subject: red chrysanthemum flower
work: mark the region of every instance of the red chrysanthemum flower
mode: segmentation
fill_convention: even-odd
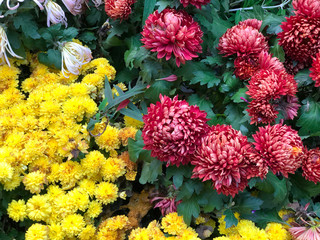
[[[310,72],[310,77],[315,81],[315,85],[316,87],[320,87],[320,51],[313,60],[312,67],[310,68],[311,74]]]
[[[230,55],[237,54],[237,56],[254,55],[258,55],[261,51],[269,49],[268,44],[265,38],[262,33],[260,33],[257,29],[247,25],[243,24],[244,25],[237,25],[227,30],[225,34],[220,38],[218,48],[220,54],[224,54],[226,57]]]
[[[252,136],[254,137],[256,150],[260,153],[266,164],[270,168],[274,174],[281,173],[286,177],[288,177],[288,173],[294,173],[301,165],[301,157],[303,146],[302,141],[298,133],[289,126],[280,124],[277,124],[272,126],[260,127],[258,132]]]
[[[271,70],[275,72],[285,71],[283,70],[285,70],[284,66],[277,57],[272,57],[272,54],[271,54],[266,51],[262,51],[259,55],[258,61],[259,65],[259,69],[264,70]]]
[[[248,91],[246,93],[250,96],[252,100],[249,105],[248,114],[252,117],[251,124],[258,123],[270,123],[274,121],[280,110],[284,115],[284,119],[293,119],[293,117],[297,115],[297,111],[300,106],[297,102],[297,98],[294,96],[297,91],[297,84],[292,75],[288,74],[283,70],[282,71],[264,70],[260,70],[250,79],[248,87]]]
[[[127,19],[131,13],[131,5],[135,3],[135,0],[105,0],[105,11],[108,16],[113,19],[120,19],[121,21]]]
[[[293,6],[296,11],[294,12],[298,15],[302,15],[307,17],[320,18],[320,1],[318,0],[294,0],[292,3]]]
[[[180,1],[183,5],[185,7],[190,4],[195,6],[196,8],[201,9],[201,7],[204,5],[208,5],[206,4],[210,3],[211,0],[180,0]]]
[[[319,182],[320,182],[320,149],[319,148],[313,149],[312,149],[308,151],[306,148],[305,155],[303,156],[302,165],[303,175],[307,180],[312,181],[316,184]]]
[[[157,105],[151,104],[148,110],[148,114],[143,116],[143,119],[145,124],[142,133],[142,135],[145,145],[144,149],[151,150],[151,156],[157,158],[162,161],[167,162],[167,166],[171,164],[174,165],[186,164],[190,162],[191,158],[200,142],[202,136],[206,133],[209,128],[207,124],[206,112],[200,110],[198,106],[191,106],[184,100],[178,100],[177,96],[172,99],[166,96],[160,95],[160,102],[155,103]]]
[[[259,31],[261,27],[262,23],[262,21],[261,20],[253,19],[247,19],[247,20],[239,22],[238,26],[239,25],[244,25],[253,27],[253,28],[258,30]]]
[[[279,45],[282,46],[285,52],[286,56],[296,61],[304,63],[311,63],[312,59],[320,49],[320,18],[314,18],[306,17],[298,15],[287,18],[287,22],[282,22],[281,28],[284,30],[278,34],[279,41]]]
[[[230,195],[234,197],[239,191],[243,191],[247,185],[248,179],[257,175],[264,177],[266,173],[261,163],[261,159],[258,154],[256,154],[251,144],[248,142],[247,137],[242,135],[241,132],[231,128],[231,126],[223,125],[212,126],[206,137],[202,137],[201,144],[197,149],[191,164],[195,165],[193,172],[193,176],[204,180],[202,181],[213,180],[213,186],[217,191],[218,193],[222,193],[225,195]]]
[[[197,22],[194,21],[193,18],[184,11],[178,11],[174,9],[166,9],[159,13],[156,11],[147,18],[142,34],[143,38],[140,40],[144,43],[144,47],[158,53],[157,57],[160,59],[165,57],[168,61],[173,53],[175,57],[177,66],[179,67],[181,63],[185,65],[185,61],[197,57],[197,53],[202,53],[202,48],[201,46],[203,33],[200,28]]]

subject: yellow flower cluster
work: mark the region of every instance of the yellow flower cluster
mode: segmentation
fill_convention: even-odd
[[[186,225],[183,220],[184,219],[175,212],[167,214],[161,221],[161,225],[156,221],[154,221],[149,224],[147,228],[137,228],[131,231],[129,238],[129,240],[141,240],[139,239],[148,240],[163,240],[167,239],[172,240],[200,240],[200,239],[194,229],[191,228]],[[166,237],[167,236],[162,232],[168,233],[168,234],[172,236]],[[163,232],[161,230],[163,228]]]
[[[26,240],[44,239],[57,240],[77,238],[81,240],[92,239],[104,239],[105,228],[100,227],[98,232],[93,224],[95,219],[101,214],[104,205],[115,202],[119,196],[124,197],[124,192],[120,192],[116,181],[120,176],[125,176],[127,180],[135,180],[137,169],[135,163],[131,162],[127,151],[118,156],[117,149],[126,145],[129,137],[134,138],[137,129],[132,127],[121,128],[120,122],[116,127],[108,125],[102,135],[94,138],[100,149],[91,151],[89,147],[91,137],[87,129],[86,121],[98,111],[97,104],[93,99],[103,89],[105,74],[111,82],[115,76],[115,70],[105,58],[96,59],[83,66],[81,73],[84,78],[71,75],[66,79],[61,73],[39,63],[31,54],[28,59],[31,70],[30,77],[19,83],[20,69],[15,66],[0,66],[0,182],[5,190],[10,191],[23,184],[25,189],[33,194],[31,198],[24,200],[13,200],[8,206],[7,211],[10,218],[17,222],[27,218],[35,222],[26,233]],[[106,226],[112,225],[115,233],[120,234],[124,220],[110,220]],[[81,161],[72,161],[80,156]],[[96,125],[97,130],[104,123]],[[118,224],[118,228],[113,227]]]
[[[263,240],[291,240],[291,234],[286,230],[285,226],[279,223],[268,223],[265,229],[261,229],[255,226],[254,222],[250,221],[251,220],[240,219],[238,213],[236,213],[235,216],[238,220],[237,226],[233,226],[229,228],[227,228],[224,220],[225,216],[220,217],[218,221],[219,221],[219,230],[220,234],[226,236],[217,237],[212,240],[258,240],[256,239]]]

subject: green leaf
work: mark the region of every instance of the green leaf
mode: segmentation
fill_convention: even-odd
[[[271,222],[280,223],[284,223],[278,214],[278,211],[275,209],[271,210],[260,210],[256,211],[253,213],[241,216],[242,217],[246,219],[248,219],[256,223],[259,227],[264,228],[265,228],[267,224]]]
[[[243,109],[239,103],[237,104],[232,104],[232,103],[226,106],[225,114],[227,115],[227,119],[230,124],[236,129],[240,129],[241,124],[246,121],[245,114],[243,113]]]
[[[211,183],[209,183],[209,185],[208,183],[202,192],[201,192],[200,196],[202,195],[207,199],[207,203],[206,204],[202,206],[202,208],[205,213],[209,213],[215,210],[221,210],[224,204],[224,198],[227,198],[222,194],[218,194],[216,190],[211,186]]]
[[[223,214],[225,215],[224,221],[226,222],[226,228],[231,228],[229,227],[236,226],[238,224],[238,220],[234,215],[233,211],[230,209],[226,209],[228,210],[225,210]]]
[[[158,101],[159,101],[159,96],[160,94],[168,96],[171,89],[171,86],[175,83],[164,81],[156,81],[154,84],[145,91],[145,95],[144,97],[148,99],[152,102],[154,103]]]
[[[299,131],[299,135],[302,136],[306,136],[310,135],[317,134],[319,135],[320,129],[320,104],[319,102],[315,102],[312,98],[308,98],[302,101],[303,105],[300,110],[301,111],[301,115],[298,120],[296,125],[302,128]]]
[[[134,140],[130,138],[128,140],[128,150],[130,158],[130,160],[134,161],[135,162],[138,160],[139,156],[142,151],[146,151],[142,148],[144,147],[144,143],[141,134],[142,136],[142,132],[139,130],[136,134],[135,139],[136,140]]]
[[[308,69],[304,69],[300,71],[294,76],[294,78],[297,82],[298,83],[298,87],[301,87],[309,85],[315,82],[311,79],[310,74],[310,70]]]
[[[220,79],[214,75],[215,74],[211,71],[198,71],[194,72],[194,78],[189,82],[192,84],[200,83],[200,85],[204,85],[207,84],[207,87],[210,88],[214,86],[216,86],[220,83]]]
[[[277,57],[281,62],[284,62],[285,60],[285,54],[283,49],[278,43],[279,40],[277,38],[273,46],[272,45],[270,49],[270,53],[274,54],[273,55],[273,57]]]
[[[300,173],[297,172],[293,175],[289,175],[289,179],[292,184],[291,193],[293,195],[293,199],[296,200],[298,200],[306,198],[310,198],[318,195],[319,193],[320,195],[320,183],[316,184],[305,179]]]
[[[146,20],[151,13],[153,13],[156,3],[156,0],[145,0],[144,2],[143,17],[142,22],[142,26],[144,25]]]
[[[148,56],[149,53],[148,50],[143,47],[135,47],[128,50],[126,51],[124,57],[126,65],[130,70],[134,68],[135,67],[140,67],[142,64],[143,60],[145,60]]]
[[[50,49],[46,52],[48,53],[40,53],[38,54],[38,58],[39,62],[45,65],[50,67],[54,67],[58,69],[61,69],[62,63],[61,56],[61,52],[58,50]]]
[[[158,174],[159,176],[162,172],[162,162],[156,159],[153,159],[150,163],[148,162],[144,162],[142,169],[141,174],[139,181],[140,184],[153,183],[157,180]]]
[[[260,210],[260,206],[263,204],[263,200],[260,199],[251,195],[250,193],[246,192],[241,192],[243,193],[239,193],[236,198],[236,203],[233,209],[235,212],[239,212],[241,216],[241,214],[246,214],[250,213],[254,210]]]
[[[240,103],[244,102],[244,100],[240,98],[248,99],[248,95],[246,93],[248,89],[246,88],[241,88],[230,98],[232,99],[234,103]]]
[[[188,99],[189,104],[192,105],[197,105],[200,109],[201,110],[205,111],[207,113],[207,117],[210,119],[214,117],[215,115],[212,109],[213,109],[213,105],[211,101],[210,100],[200,96],[197,94],[192,94]]]
[[[73,27],[69,27],[66,29],[64,29],[62,35],[63,33],[62,39],[65,41],[72,41],[72,39],[76,38],[76,37],[78,34],[78,29]]]
[[[88,13],[87,17],[86,15],[86,20],[90,26],[94,26],[98,24],[100,20],[102,15],[102,11],[98,10],[97,8],[93,7],[86,11],[86,13]]]
[[[41,37],[37,30],[38,30],[38,28],[37,24],[34,20],[32,14],[25,12],[15,16],[13,19],[13,23],[16,29],[20,29],[21,27],[22,32],[27,36],[28,36],[33,39],[38,39]]]
[[[262,30],[267,26],[268,26],[267,31],[268,34],[277,34],[282,31],[281,27],[279,26],[283,23],[281,22],[285,22],[286,20],[284,16],[279,16],[275,14],[269,13],[268,14],[264,19],[262,25],[260,29]]]
[[[226,62],[226,58],[225,58],[221,55],[215,55],[217,56],[212,57],[214,56],[208,56],[200,62],[202,62],[212,66],[214,65],[223,66]]]
[[[193,197],[189,199],[185,200],[184,200],[178,205],[177,210],[179,215],[182,215],[186,224],[190,225],[192,218],[192,216],[196,218],[198,217],[200,212],[200,208],[196,196]]]

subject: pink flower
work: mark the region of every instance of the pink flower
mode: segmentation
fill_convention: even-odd
[[[301,15],[303,16],[316,18],[320,18],[320,1],[318,0],[294,0],[292,3],[293,6],[296,11],[295,10],[296,15]]]
[[[289,229],[289,231],[295,240],[320,240],[320,228],[316,226],[313,226],[309,227],[293,227]]]
[[[131,6],[137,1],[135,0],[105,0],[105,11],[107,15],[113,19],[120,19],[121,21],[127,19],[131,13]]]
[[[171,198],[169,197],[155,197],[151,199],[152,204],[153,202],[157,202],[154,208],[160,208],[160,209],[162,216],[164,216],[168,214],[168,213],[177,212],[177,207],[182,201],[183,200],[177,201],[176,202],[176,197]]]
[[[289,126],[280,124],[277,124],[272,126],[260,127],[258,132],[253,135],[255,142],[254,144],[256,149],[261,156],[267,166],[271,169],[274,174],[281,173],[286,177],[288,177],[288,173],[294,173],[301,165],[301,157],[303,153],[303,146],[302,141],[298,133]]]
[[[160,102],[155,103],[157,105],[151,104],[148,110],[148,114],[143,116],[143,119],[145,124],[142,133],[143,140],[145,145],[144,149],[151,150],[151,156],[157,158],[162,161],[167,162],[167,166],[171,164],[179,166],[181,164],[185,164],[189,163],[197,147],[200,143],[201,137],[206,133],[209,128],[207,124],[206,112],[200,110],[198,106],[191,106],[184,100],[178,100],[177,96],[172,99],[166,96],[160,95]]]
[[[287,22],[282,22],[281,28],[284,30],[278,34],[279,41],[279,45],[283,47],[287,57],[291,58],[291,59],[302,63],[306,63],[310,64],[312,61],[312,59],[320,49],[320,18],[316,18],[306,17],[299,15],[286,18]]]
[[[81,15],[85,10],[87,2],[87,0],[62,0],[62,1],[66,7],[69,11],[71,13],[74,15]]]
[[[243,191],[247,185],[248,181],[251,177],[257,176],[264,177],[267,172],[260,157],[252,147],[252,145],[248,142],[247,137],[242,135],[241,132],[234,129],[230,126],[224,125],[218,125],[216,126],[212,126],[208,133],[201,140],[201,144],[198,148],[191,163],[195,167],[193,171],[193,178],[197,177],[204,181],[211,180],[213,181],[213,186],[217,191],[218,193],[222,193],[225,195],[230,195],[234,197],[239,191]]]
[[[176,65],[179,67],[181,63],[185,65],[185,61],[197,57],[197,53],[201,53],[202,49],[200,44],[203,42],[201,38],[203,34],[197,22],[194,21],[191,16],[184,11],[178,11],[174,9],[166,9],[159,13],[156,11],[147,18],[142,34],[143,38],[141,40],[145,48],[149,49],[153,52],[158,52],[157,56],[159,59],[164,58],[169,61],[173,53],[176,59]]]
[[[307,180],[312,181],[316,184],[319,182],[320,182],[320,152],[319,148],[315,148],[317,149],[312,149],[308,151],[306,148],[305,155],[303,156],[302,165],[303,175]]]
[[[173,82],[177,80],[177,76],[175,75],[170,75],[170,76],[163,78],[158,79],[160,80],[164,80],[169,82]]]
[[[247,20],[239,22],[238,26],[239,25],[244,25],[252,27],[257,30],[259,31],[261,27],[262,23],[262,21],[261,20],[253,19],[247,19]]]
[[[202,5],[206,5],[206,4],[210,3],[211,0],[180,0],[180,2],[184,5],[182,6],[186,7],[190,4],[195,6],[199,9],[201,9]]]
[[[320,87],[320,52],[318,53],[317,54],[315,58],[313,58],[313,60],[312,67],[310,68],[311,74],[310,72],[310,76],[315,82],[315,87]]]
[[[268,44],[263,34],[259,32],[256,28],[243,24],[237,25],[227,30],[227,32],[220,38],[218,48],[220,54],[224,54],[225,57],[235,54],[239,57],[248,55],[257,56],[261,51],[269,49]]]

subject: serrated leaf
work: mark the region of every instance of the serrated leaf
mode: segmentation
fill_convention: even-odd
[[[243,98],[246,99],[248,98],[248,94],[247,96],[246,91],[249,89],[245,88],[240,88],[231,98],[235,104],[236,103],[244,102]]]
[[[207,204],[206,204],[202,207],[204,212],[207,213],[209,213],[216,209],[219,210],[221,210],[224,204],[223,198],[224,200],[225,196],[222,194],[218,194],[213,188],[210,183],[209,188],[205,188],[203,191],[204,196],[207,200]]]
[[[304,69],[300,71],[294,76],[294,78],[298,84],[298,87],[301,87],[309,85],[315,82],[311,79],[310,74],[310,70],[308,69]]]
[[[246,192],[241,192],[243,193],[239,193],[236,198],[236,203],[234,207],[232,209],[237,212],[241,214],[246,214],[250,213],[254,210],[260,210],[260,206],[263,204],[263,200],[260,199],[251,195],[250,193]]]
[[[146,20],[151,13],[153,13],[156,3],[156,0],[145,0],[144,2],[143,17],[142,22],[142,26],[144,25]]]
[[[307,180],[303,177],[302,178],[301,174],[296,172],[294,175],[289,175],[289,179],[292,184],[291,193],[293,195],[293,199],[298,200],[305,198],[310,198],[318,195],[319,193],[320,195],[320,183],[316,184]]]
[[[16,29],[20,29],[21,27],[22,32],[27,36],[33,39],[38,39],[41,37],[37,30],[38,30],[38,26],[36,22],[34,21],[33,16],[29,13],[25,12],[17,15],[13,18],[13,23]]]
[[[48,53],[40,53],[38,54],[38,58],[39,62],[45,65],[50,67],[54,67],[58,69],[61,69],[62,62],[61,57],[61,52],[58,50],[50,49],[46,52]]]
[[[61,38],[65,41],[72,41],[73,38],[77,38],[76,37],[78,34],[78,29],[73,27],[69,27],[65,29],[64,28],[62,35],[63,33],[63,38]]]
[[[226,108],[225,113],[227,117],[228,122],[236,129],[239,129],[242,123],[246,121],[245,114],[243,113],[243,109],[239,103],[237,104],[232,104],[232,103],[226,106]]]
[[[278,43],[278,41],[280,40],[276,39],[275,43],[270,49],[270,53],[274,54],[273,55],[273,57],[277,57],[281,62],[284,62],[285,60],[285,53],[283,49]]]
[[[267,31],[268,34],[277,34],[282,31],[281,27],[280,27],[282,23],[286,21],[286,18],[283,16],[279,16],[275,14],[269,13],[268,14],[264,19],[260,29],[262,30],[267,26],[268,26]]]
[[[242,217],[250,220],[256,223],[258,227],[265,228],[267,224],[271,222],[280,223],[284,223],[278,214],[277,210],[275,209],[271,210],[259,210],[254,212],[250,214],[244,215]]]
[[[238,224],[238,220],[234,215],[233,211],[230,209],[226,209],[228,210],[225,210],[223,214],[225,215],[225,216],[224,220],[226,224],[226,228],[231,228],[229,227],[236,226]]]
[[[144,143],[142,139],[142,133],[140,130],[136,133],[135,140],[131,139],[132,138],[128,139],[128,150],[130,158],[130,160],[134,161],[135,162],[137,161],[141,152],[144,151],[143,146],[144,148]]]
[[[320,104],[319,102],[315,102],[312,98],[308,98],[303,101],[303,105],[300,110],[301,111],[301,115],[298,120],[296,125],[302,128],[299,131],[299,135],[304,136],[311,135],[320,131]]]
[[[192,197],[192,198],[185,200],[180,203],[177,208],[178,214],[183,216],[184,220],[186,224],[190,225],[192,218],[193,217],[197,218],[198,217],[200,212],[200,208],[197,199],[197,197]]]
[[[153,159],[150,163],[148,162],[144,162],[139,181],[140,184],[153,183],[157,180],[158,174],[159,176],[162,172],[162,162],[156,159]]]
[[[197,105],[200,109],[201,110],[205,111],[207,114],[207,118],[212,119],[215,115],[212,109],[213,109],[213,105],[211,101],[210,100],[203,97],[201,97],[197,94],[192,94],[188,99],[189,104],[192,105]]]
[[[205,63],[209,65],[214,65],[223,66],[225,64],[226,60],[222,55],[218,55],[216,56],[208,56],[204,59],[201,62]]]
[[[216,86],[220,83],[220,79],[214,75],[214,72],[208,71],[196,71],[195,73],[194,71],[194,76],[191,80],[190,83],[193,84],[200,83],[200,85],[206,85],[207,83],[207,87],[210,88],[214,86]]]

